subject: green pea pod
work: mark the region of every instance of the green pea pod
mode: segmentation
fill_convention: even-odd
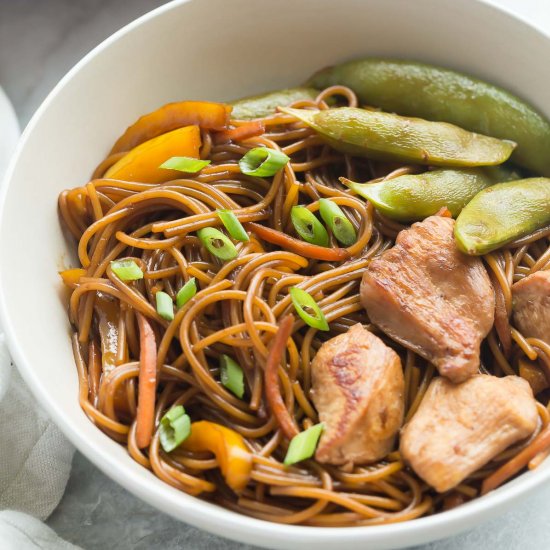
[[[248,97],[237,100],[231,103],[233,107],[231,118],[239,120],[247,120],[263,118],[274,113],[279,106],[287,106],[297,101],[308,100],[314,100],[319,93],[319,90],[303,87],[285,89],[255,96]]]
[[[404,115],[421,117],[431,120],[448,122],[474,132],[514,141],[519,144],[512,157],[513,161],[524,167],[546,176],[550,176],[550,122],[529,105],[507,91],[469,76],[449,70],[416,62],[367,58],[337,65],[320,71],[308,81],[308,85],[320,88],[338,84],[350,87],[364,103]]]
[[[321,110],[323,111],[286,108],[281,108],[283,112],[294,115],[318,132],[323,139],[336,150],[346,153],[380,160],[397,161],[437,166],[465,167],[500,164],[508,159],[514,148],[515,143],[473,133],[447,123],[433,122],[415,118],[408,118],[389,113],[349,107]]]
[[[487,253],[550,224],[550,178],[528,178],[494,185],[478,193],[461,212],[457,219],[454,232],[457,245],[462,251],[472,255],[479,255]]]
[[[482,168],[461,170],[443,169],[412,175],[405,175],[379,182],[361,184],[343,178],[339,179],[354,192],[372,202],[377,209],[388,217],[401,222],[411,222],[421,220],[434,214],[444,207],[448,208],[453,216],[457,216],[466,204],[480,191],[491,185],[491,181]]]

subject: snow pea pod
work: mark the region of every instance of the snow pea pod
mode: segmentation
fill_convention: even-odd
[[[323,88],[336,84],[345,85],[352,89],[362,102],[389,111],[405,115],[452,123],[471,131],[517,142],[518,146],[512,157],[513,162],[542,175],[550,176],[550,122],[532,107],[517,97],[502,89],[467,75],[443,68],[410,61],[368,58],[341,64],[321,70],[308,81],[308,85]]]
[[[448,123],[432,122],[416,118],[409,118],[389,113],[350,107],[321,110],[323,111],[286,108],[281,108],[282,112],[292,114],[318,132],[321,137],[336,150],[353,155],[362,156],[379,160],[399,161],[436,166],[467,167],[500,164],[507,160],[515,147],[514,143],[466,131]]]
[[[411,222],[421,220],[435,214],[443,207],[447,207],[455,218],[467,203],[480,191],[492,184],[491,180],[482,168],[462,169],[464,170],[440,169],[426,172],[421,174],[405,175],[379,182],[361,184],[343,178],[339,179],[354,192],[370,201],[382,213],[388,217],[401,222]]]
[[[297,87],[275,91],[259,95],[242,98],[231,103],[233,107],[231,118],[239,120],[247,120],[263,118],[274,113],[279,106],[287,106],[298,101],[308,100],[310,101],[315,99],[320,91],[313,88],[303,87]]]
[[[457,218],[454,232],[457,245],[462,251],[472,255],[479,255],[487,253],[550,224],[550,178],[528,178],[495,185],[487,188],[478,193],[465,207]]]

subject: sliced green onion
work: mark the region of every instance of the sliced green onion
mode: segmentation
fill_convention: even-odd
[[[143,279],[143,272],[134,260],[117,260],[111,262],[111,270],[123,281],[132,281],[136,280]]]
[[[290,287],[290,295],[294,306],[298,314],[304,322],[310,326],[319,330],[328,331],[329,327],[328,323],[323,313],[314,299],[309,293],[297,287]]]
[[[212,162],[209,160],[205,160],[197,159],[189,157],[172,157],[159,166],[159,168],[176,170],[187,173],[197,173]]]
[[[244,228],[232,210],[226,209],[217,210],[217,214],[220,219],[232,238],[236,240],[243,241],[249,241],[249,237]]]
[[[291,441],[286,455],[284,461],[284,465],[291,465],[311,457],[314,455],[319,439],[323,430],[323,424],[321,423],[311,427],[295,436]]]
[[[238,397],[242,398],[244,394],[244,374],[242,369],[239,364],[230,357],[224,354],[220,358],[220,378],[223,385]]]
[[[227,236],[216,228],[207,227],[198,230],[197,234],[201,242],[210,253],[223,260],[230,260],[235,258],[239,254],[235,246]]]
[[[197,290],[196,280],[194,276],[190,279],[184,284],[178,292],[176,296],[176,307],[179,309],[184,305],[196,294]]]
[[[357,239],[357,235],[355,229],[340,207],[335,203],[328,199],[319,199],[319,210],[322,218],[337,240],[345,246],[349,246],[355,243]]]
[[[325,228],[317,218],[310,210],[303,206],[294,206],[291,210],[291,220],[296,231],[302,239],[309,243],[321,246],[328,247],[329,243],[329,237]]]
[[[155,295],[157,313],[163,318],[170,321],[174,319],[174,310],[172,298],[166,293],[162,291],[158,291]]]
[[[278,171],[286,165],[290,159],[289,157],[280,151],[264,147],[257,147],[248,151],[239,161],[239,166],[242,173],[247,175],[261,177],[267,177],[275,175]]]
[[[190,417],[186,414],[183,406],[179,405],[170,409],[161,419],[159,427],[159,440],[165,452],[170,452],[179,446],[189,435],[191,431],[191,422]]]

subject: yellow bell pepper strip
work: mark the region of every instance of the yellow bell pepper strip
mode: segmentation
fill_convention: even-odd
[[[79,283],[80,278],[86,274],[86,270],[82,268],[73,268],[61,271],[60,270],[59,275],[61,276],[63,283],[69,287],[74,289]]]
[[[181,171],[159,168],[165,161],[175,156],[181,156],[199,158],[199,150],[201,143],[199,126],[186,126],[159,136],[142,143],[133,149],[106,171],[104,177],[106,178],[147,183],[160,183],[181,177]]]
[[[242,436],[233,430],[211,421],[202,420],[192,423],[190,436],[182,442],[181,448],[194,452],[210,451],[215,455],[222,473],[229,487],[237,493],[245,488],[249,480],[252,467],[252,455],[245,444]]]
[[[193,125],[206,129],[221,130],[228,126],[230,114],[232,109],[231,105],[202,101],[184,101],[180,102],[170,103],[158,109],[141,117],[125,131],[123,135],[116,141],[109,154],[111,155],[120,152],[129,151],[138,145],[160,135],[182,127]]]

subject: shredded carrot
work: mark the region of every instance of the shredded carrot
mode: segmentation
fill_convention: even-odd
[[[251,121],[234,128],[220,131],[214,134],[214,143],[217,144],[225,143],[229,141],[240,141],[262,135],[265,131],[265,125],[260,121]]]
[[[144,316],[140,313],[136,311],[140,335],[140,363],[138,397],[138,401],[136,421],[136,443],[139,448],[147,447],[150,443],[152,438],[154,427],[155,401],[157,369],[156,370],[157,354],[157,349],[155,335],[150,324]]]
[[[550,446],[550,425],[547,425],[532,442],[514,457],[489,476],[483,482],[481,492],[482,496],[498,487],[526,466],[530,460],[540,453],[546,451]]]
[[[452,214],[450,210],[446,207],[442,207],[435,215],[437,216],[444,217],[452,218]]]
[[[251,222],[246,225],[261,238],[268,242],[281,246],[286,250],[296,253],[308,258],[317,259],[327,261],[343,261],[350,258],[350,254],[346,248],[328,248],[304,242],[276,230]]]
[[[291,315],[287,315],[282,319],[280,323],[267,358],[265,373],[265,388],[266,398],[273,414],[285,436],[290,440],[299,433],[299,431],[294,420],[289,413],[281,395],[278,377],[278,369],[285,352],[287,342],[291,334],[295,318]]]

